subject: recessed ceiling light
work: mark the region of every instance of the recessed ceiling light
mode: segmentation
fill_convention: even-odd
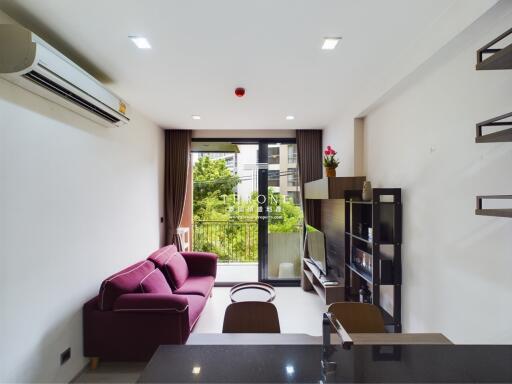
[[[341,37],[327,37],[323,39],[325,40],[324,41],[322,46],[322,50],[331,50],[335,49],[338,43],[341,39]]]
[[[191,116],[193,120],[200,120],[201,118],[201,116],[199,115],[193,115]]]
[[[192,373],[195,375],[199,375],[201,370],[201,367],[199,366],[194,366],[192,370]]]
[[[291,376],[292,375],[295,373],[294,366],[290,365],[287,365],[286,368],[286,373]]]
[[[136,46],[140,49],[151,49],[151,46],[148,41],[145,37],[135,36],[129,36],[129,37]]]
[[[286,120],[294,120],[295,118],[295,116],[291,115],[287,115],[286,118]]]

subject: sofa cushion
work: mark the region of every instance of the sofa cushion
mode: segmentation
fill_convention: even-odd
[[[155,269],[148,274],[145,278],[141,280],[140,285],[142,293],[153,293],[168,294],[172,294],[172,291],[167,281],[162,273],[159,269]]]
[[[198,320],[207,300],[206,298],[200,295],[174,295],[176,296],[185,297],[188,299],[188,303],[189,307],[188,306],[189,323],[190,329],[191,331]]]
[[[151,254],[148,258],[148,260],[152,261],[157,267],[163,271],[165,263],[177,252],[177,247],[174,245],[168,245],[157,250]]]
[[[182,255],[177,251],[177,247],[174,245],[168,245],[157,250],[151,254],[147,259],[151,261],[162,271],[170,286],[174,289],[179,288],[187,278],[189,274],[188,266]]]
[[[132,265],[113,275],[104,280],[101,285],[99,295],[99,310],[111,310],[116,299],[121,295],[127,293],[135,293],[140,292],[140,282],[151,272],[156,268],[153,263],[145,260]]]
[[[178,251],[168,259],[164,265],[164,269],[167,278],[171,286],[175,289],[179,289],[185,282],[189,276],[189,272],[187,264],[185,260],[182,255]]]
[[[214,284],[214,276],[189,276],[188,278],[181,287],[174,291],[175,294],[185,294],[200,295],[204,297],[209,296],[211,290]]]

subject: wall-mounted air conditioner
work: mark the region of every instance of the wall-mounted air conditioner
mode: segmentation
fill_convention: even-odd
[[[129,122],[127,104],[120,98],[105,88],[101,83],[32,32],[20,26],[12,24],[0,24],[0,76],[11,82],[16,84],[47,99],[62,105],[71,110],[87,118],[104,125],[122,125]]]

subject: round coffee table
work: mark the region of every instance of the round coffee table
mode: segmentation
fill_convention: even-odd
[[[230,296],[232,303],[249,301],[270,302],[274,301],[275,295],[275,291],[274,287],[268,284],[259,282],[255,282],[253,283],[244,283],[238,284],[232,287],[230,291]]]

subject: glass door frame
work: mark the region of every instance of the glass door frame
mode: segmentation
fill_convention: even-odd
[[[300,278],[294,279],[270,279],[265,276],[268,266],[268,220],[258,216],[258,281],[270,284],[274,286],[300,286]],[[249,144],[258,145],[258,163],[268,163],[268,145],[277,143],[282,144],[296,144],[296,138],[192,138],[192,141],[201,142],[229,142],[235,144]],[[258,171],[258,193],[266,196],[268,192],[268,169],[260,168]],[[262,212],[266,212],[268,203],[266,198],[262,201],[258,201],[258,206],[262,208]],[[216,283],[216,286],[233,286],[239,282],[223,282],[221,283]]]
[[[300,286],[300,278],[292,279],[271,279],[264,275],[268,273],[269,258],[268,251],[269,222],[268,219],[263,218],[259,215],[258,220],[258,281],[270,284],[274,286]],[[295,138],[290,139],[261,139],[259,142],[258,163],[269,163],[268,152],[268,148],[269,144],[296,144]],[[258,194],[268,196],[268,180],[269,168],[262,168],[258,170]],[[262,208],[262,212],[267,212],[268,202],[268,198],[258,202],[258,206]]]

